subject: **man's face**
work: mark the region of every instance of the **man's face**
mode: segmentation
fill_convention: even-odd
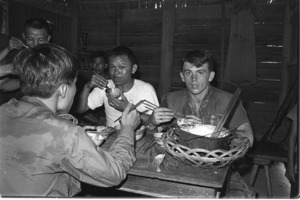
[[[47,32],[45,29],[40,29],[28,28],[24,34],[23,32],[23,37],[25,41],[25,43],[28,47],[33,48],[38,45],[41,44],[49,42],[49,41],[51,37]]]
[[[185,81],[186,86],[190,92],[191,93],[194,95],[200,94],[205,91],[211,81],[213,80],[214,76],[215,73],[209,71],[207,63],[203,64],[202,66],[198,68],[194,65],[188,62],[184,62],[183,68],[183,72],[180,73],[181,78],[184,83]]]
[[[92,61],[91,65],[92,69],[95,74],[103,75],[106,67],[107,67],[107,66],[103,57],[96,57],[98,58],[94,58]]]
[[[132,81],[132,74],[134,74],[137,68],[137,65],[132,65],[132,64],[128,58],[127,56],[123,55],[122,56],[112,57],[109,58],[109,73],[115,85],[118,86],[124,85]]]

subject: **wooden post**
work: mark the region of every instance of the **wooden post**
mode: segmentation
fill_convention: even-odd
[[[123,14],[123,7],[120,5],[119,4],[117,9],[116,24],[116,44],[117,46],[121,45],[121,26]]]
[[[78,8],[78,0],[71,0],[73,1],[69,1],[71,10],[71,31],[69,32],[73,33],[71,35],[71,52],[76,53],[77,53],[78,49]]]
[[[292,13],[290,7],[290,0],[287,0],[286,3],[285,16],[284,23],[284,27],[283,46],[283,57],[282,68],[281,83],[279,93],[279,106],[281,105],[287,94],[289,89],[288,86],[288,65],[290,60],[291,46],[291,30],[292,30],[290,22],[291,17]]]
[[[173,52],[174,30],[174,24],[175,0],[167,0],[169,1],[164,1],[163,5],[162,14],[162,30],[161,51],[160,72],[160,76],[158,92],[158,96],[160,99],[163,95],[171,90],[172,64],[173,56]]]
[[[225,43],[225,3],[222,3],[221,8],[221,13],[222,23],[221,27],[222,25],[221,34],[221,70],[220,70],[222,74],[221,73],[220,87],[222,90],[224,85],[223,85],[225,70],[225,57],[224,53]]]

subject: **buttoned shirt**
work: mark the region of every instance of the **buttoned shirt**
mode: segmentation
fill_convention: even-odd
[[[118,137],[111,146],[109,151],[105,151],[95,145],[80,126],[75,125],[69,120],[63,118],[55,114],[44,104],[36,98],[30,97],[24,97],[19,101],[12,99],[0,107],[0,194],[3,196],[39,196],[68,197],[73,196],[80,191],[80,181],[90,184],[103,187],[108,187],[118,185],[126,176],[127,172],[135,162],[134,143],[134,134],[132,129],[126,126],[118,133]]]
[[[169,108],[173,111],[176,116],[183,117],[187,115],[193,115],[199,117],[200,119],[205,116],[213,115],[222,116],[233,95],[225,91],[219,89],[212,86],[209,86],[208,92],[206,94],[198,109],[193,106],[192,100],[190,95],[188,89],[183,89],[169,93],[163,96],[161,106]],[[247,114],[240,101],[232,116],[229,116],[229,124],[225,124],[225,128],[237,128],[246,122],[249,122]]]

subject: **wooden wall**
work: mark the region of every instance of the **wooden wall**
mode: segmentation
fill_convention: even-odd
[[[87,49],[92,50],[100,48],[108,49],[118,44],[117,38],[120,37],[120,44],[129,46],[134,52],[138,58],[140,69],[140,74],[139,78],[152,84],[158,89],[159,74],[161,49],[162,9],[128,9],[109,11],[93,12],[89,11],[80,13],[78,23],[79,31],[85,31],[89,33]],[[277,3],[268,4],[263,1],[257,1],[256,6],[255,22],[257,69],[257,84],[245,85],[241,86],[243,90],[241,95],[251,121],[257,138],[261,137],[273,120],[278,109],[278,101],[283,58],[282,58],[284,30],[285,6],[285,1],[280,1]],[[179,71],[181,70],[180,59],[184,57],[185,53],[194,49],[208,49],[213,53],[219,65],[217,69],[218,76],[213,84],[233,93],[237,86],[227,85],[222,82],[222,78],[226,61],[230,31],[230,13],[231,5],[227,3],[224,7],[220,4],[218,5],[208,5],[196,7],[176,8],[175,13],[175,23],[173,53],[172,82],[172,90],[178,89],[185,86],[180,82]]]
[[[86,56],[92,51],[98,49],[108,50],[118,45],[128,45],[136,55],[139,62],[138,78],[151,83],[158,90],[160,71],[161,55],[162,13],[162,8],[145,9],[140,7],[129,6],[107,5],[106,9],[101,9],[96,3],[78,10],[78,32],[71,32],[71,13],[57,12],[29,5],[20,0],[9,1],[9,29],[12,36],[21,37],[23,22],[30,17],[40,17],[54,22],[54,29],[53,42],[70,49],[72,45],[70,38],[75,33],[80,37],[82,32],[88,32],[87,49],[82,51],[78,40],[78,57]],[[285,0],[277,0],[270,4],[263,0],[257,0],[255,7],[255,22],[257,69],[257,83],[250,85],[242,85],[242,99],[251,121],[257,138],[263,135],[273,120],[278,109],[278,104],[282,70],[285,9]],[[195,49],[208,49],[213,53],[218,63],[217,76],[213,84],[226,90],[232,92],[236,89],[236,86],[223,83],[222,79],[225,67],[230,33],[230,21],[231,3],[211,5],[202,5],[191,7],[175,7],[174,35],[171,91],[184,87],[178,75],[181,69],[180,60],[189,51]],[[83,62],[81,67],[85,68],[87,63]]]

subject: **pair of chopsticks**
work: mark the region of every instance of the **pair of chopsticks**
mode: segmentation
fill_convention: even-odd
[[[211,137],[218,137],[220,133],[220,132],[224,125],[227,120],[228,116],[232,113],[233,109],[238,101],[239,96],[241,92],[241,89],[239,88],[238,87],[226,108],[223,115],[218,124],[215,128],[213,133],[212,133]]]
[[[130,112],[135,109],[142,104],[144,104],[147,109],[152,110],[158,107],[159,106],[157,106],[154,104],[146,100],[140,100],[137,104],[131,107],[129,112]],[[122,116],[119,117],[119,118],[114,121],[115,122],[119,121],[120,120]]]

